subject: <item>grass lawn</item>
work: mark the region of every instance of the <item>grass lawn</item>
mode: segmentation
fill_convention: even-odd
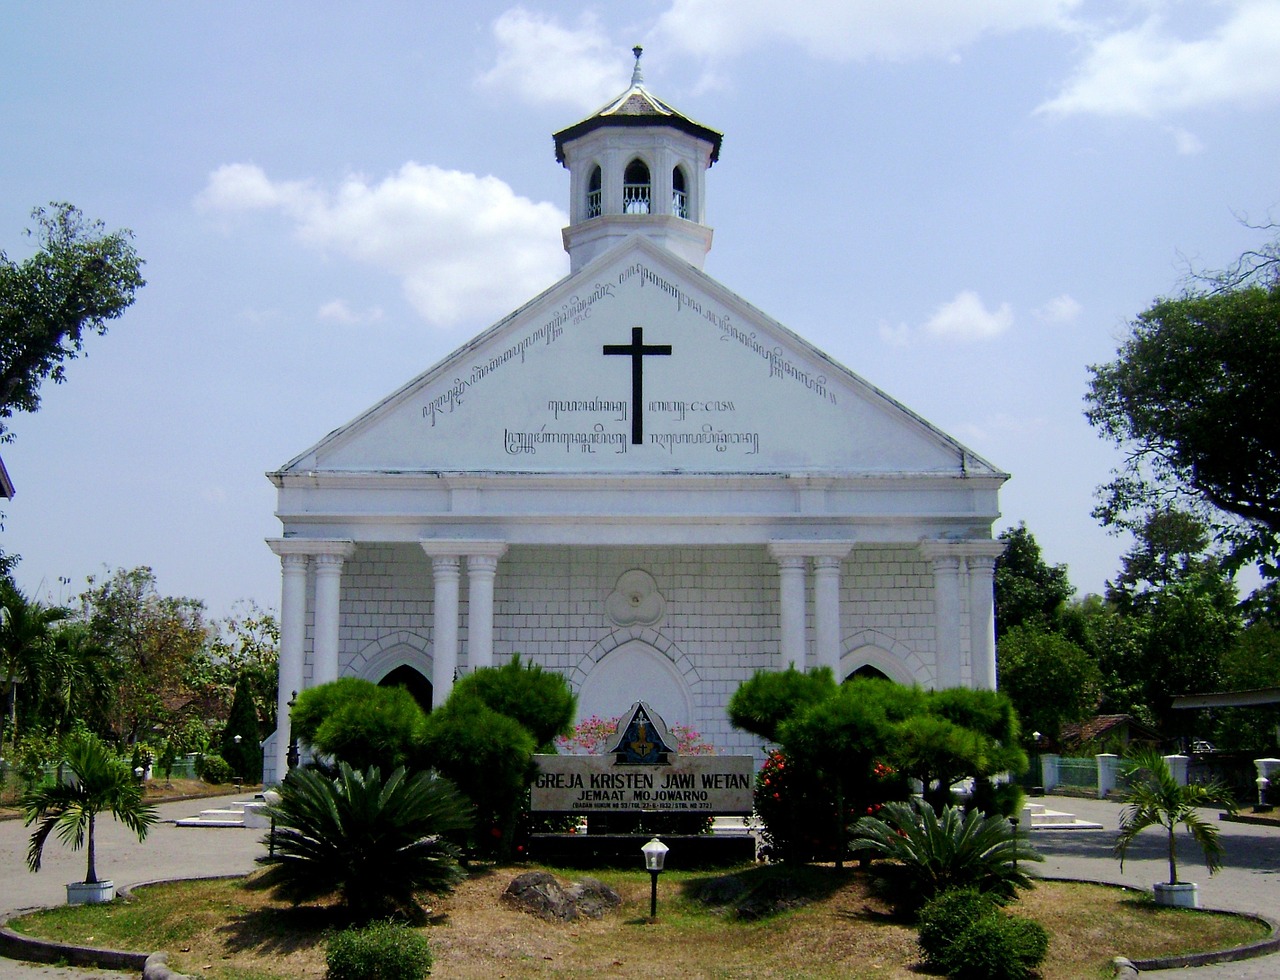
[[[860,871],[763,866],[740,872],[759,881],[786,874],[810,902],[762,921],[741,921],[696,901],[687,894],[714,874],[667,872],[659,881],[659,919],[648,922],[649,878],[643,871],[605,871],[598,874],[625,899],[621,911],[602,919],[553,924],[507,907],[498,897],[520,869],[500,868],[478,872],[452,895],[427,898],[433,909],[427,930],[435,957],[433,976],[445,978],[607,977],[770,978],[919,978],[914,929],[895,919]],[[218,980],[324,977],[324,941],[335,920],[329,908],[283,906],[237,880],[167,884],[140,890],[134,902],[47,910],[10,923],[18,931],[53,939],[134,950],[168,950],[175,970]],[[1091,885],[1044,882],[1010,909],[1041,921],[1052,937],[1043,980],[1073,980],[1108,976],[1112,956],[1142,957],[1229,947],[1265,936],[1262,926],[1230,916],[1158,908],[1136,892]],[[566,880],[582,873],[556,872]]]

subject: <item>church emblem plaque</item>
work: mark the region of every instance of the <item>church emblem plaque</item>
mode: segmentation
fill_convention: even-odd
[[[635,702],[622,719],[605,755],[534,755],[537,771],[531,790],[530,809],[536,813],[573,813],[577,814],[639,812],[697,813],[707,815],[745,815],[751,813],[755,760],[750,756],[679,756],[675,741],[660,716],[645,702]]]

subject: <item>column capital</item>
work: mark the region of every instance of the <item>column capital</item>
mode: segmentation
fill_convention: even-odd
[[[924,557],[935,560],[946,557],[958,559],[977,559],[988,558],[995,559],[1005,551],[1005,542],[991,539],[952,540],[924,539],[919,542],[919,547]]]
[[[334,556],[344,559],[350,559],[355,553],[355,541],[348,539],[321,539],[292,537],[266,539],[266,542],[273,552],[282,558],[288,555],[309,557]]]
[[[462,539],[421,539],[419,543],[425,553],[432,558],[437,556],[454,557],[488,556],[497,559],[504,556],[509,546],[506,541]]]
[[[850,554],[854,543],[847,541],[824,539],[802,540],[795,539],[791,540],[771,540],[767,546],[770,555],[776,560],[786,557],[810,558],[825,557],[843,560]]]
[[[433,573],[438,576],[446,576],[459,577],[461,565],[459,556],[452,554],[438,554],[431,556]]]
[[[491,554],[468,554],[467,559],[467,569],[469,574],[484,573],[496,573],[500,556]]]

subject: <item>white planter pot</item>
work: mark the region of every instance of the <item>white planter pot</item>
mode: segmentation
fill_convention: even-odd
[[[114,882],[110,880],[103,880],[94,883],[76,882],[66,884],[68,905],[103,903],[112,901],[115,895]]]
[[[1154,896],[1157,904],[1166,906],[1186,908],[1199,908],[1198,885],[1194,883],[1186,883],[1180,882],[1172,885],[1165,883],[1154,885]]]

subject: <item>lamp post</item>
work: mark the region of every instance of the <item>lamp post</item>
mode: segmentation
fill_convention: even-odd
[[[1013,841],[1012,861],[1014,874],[1017,874],[1017,867],[1018,853],[1017,849],[1018,843],[1018,833],[1020,820],[1016,817],[1010,817],[1009,821],[1012,827]]]
[[[287,706],[290,710],[290,741],[288,747],[286,758],[287,769],[291,771],[298,766],[300,759],[297,738],[294,732],[291,715],[296,702],[297,693],[296,689],[287,703]]]
[[[665,858],[669,849],[656,836],[642,847],[645,865],[651,876],[651,906],[650,919],[656,919],[657,891],[657,883],[659,874],[663,871]]]

